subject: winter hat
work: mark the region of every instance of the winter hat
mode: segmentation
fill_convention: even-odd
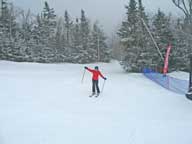
[[[100,68],[97,66],[95,66],[95,69],[98,70]]]

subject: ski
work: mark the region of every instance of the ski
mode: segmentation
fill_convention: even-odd
[[[93,94],[89,95],[89,97],[92,97],[96,95],[97,94]]]
[[[99,97],[100,94],[92,94],[88,97],[92,98],[90,97],[95,97],[95,98]]]
[[[99,94],[98,94],[94,96],[96,97],[95,98],[99,97]]]

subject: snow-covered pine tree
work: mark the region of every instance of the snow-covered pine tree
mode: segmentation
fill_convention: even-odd
[[[4,48],[5,47],[8,40],[8,37],[6,32],[7,30],[5,26],[6,11],[8,11],[7,4],[8,3],[4,0],[2,0],[1,3],[0,7],[1,6],[0,10],[1,8],[0,23],[0,49],[1,59],[4,59],[6,54],[5,55]]]
[[[163,56],[165,56],[168,44],[170,43],[174,48],[174,38],[173,34],[171,30],[170,19],[171,18],[167,16],[159,9],[157,13],[154,17],[153,24],[153,34],[156,41],[158,45]],[[156,61],[157,65],[161,66],[159,67],[162,68],[163,68],[164,63],[161,59],[159,55],[154,55],[153,60]],[[172,57],[172,53],[170,56],[170,65],[171,67],[171,60],[174,60],[171,57]]]
[[[76,56],[76,60],[75,61],[79,63],[89,63],[91,61],[92,57],[93,56],[89,55],[88,51],[90,44],[90,26],[89,21],[85,15],[85,11],[83,10],[81,10],[80,26],[79,29],[80,27],[80,46],[78,50],[78,52]]]
[[[140,48],[140,54],[137,62],[137,66],[142,69],[142,68],[147,67],[153,67],[152,56],[156,51],[155,50],[154,45],[152,45],[152,41],[149,34],[147,30],[148,27],[149,29],[149,20],[147,14],[145,13],[145,9],[142,3],[142,0],[138,0],[138,17],[139,17],[137,33],[139,33],[138,38],[138,45]]]
[[[109,62],[110,58],[110,52],[108,47],[106,43],[106,37],[103,31],[100,27],[101,27],[98,22],[98,21],[94,23],[92,33],[90,50],[89,51],[90,55],[92,55],[92,57],[93,61],[104,62]]]
[[[44,33],[44,27],[42,18],[40,14],[39,13],[36,17],[36,19],[34,27],[32,31],[33,35],[33,38],[35,42],[35,46],[32,48],[31,55],[34,62],[42,62],[44,61],[45,63],[45,60],[43,60],[43,54],[42,56],[43,50],[43,48],[46,47],[47,41],[47,40]]]
[[[64,20],[62,17],[58,19],[56,28],[55,37],[55,44],[54,44],[57,51],[56,56],[57,57],[56,60],[58,62],[65,62],[66,60],[67,52],[66,54],[66,49],[65,44],[66,46],[66,40],[64,34]]]
[[[91,27],[88,19],[85,15],[84,9],[81,12],[81,17],[73,24],[69,16],[68,12],[65,12],[65,18],[57,21],[55,13],[53,8],[50,8],[49,4],[46,2],[43,10],[40,14],[35,17],[29,11],[26,13],[20,10],[19,17],[15,17],[15,15],[18,15],[10,4],[8,4],[6,0],[2,0],[1,10],[0,17],[0,58],[2,59],[18,61],[48,62],[62,62],[64,61],[78,63],[88,63],[93,61],[93,54],[91,51],[91,43],[90,45],[92,39],[91,34]],[[104,32],[101,30],[100,36],[101,38],[99,43],[102,47],[106,47]],[[107,61],[105,57],[101,55],[102,61]],[[109,54],[104,52],[102,52],[105,56]],[[104,51],[104,48],[100,49]]]
[[[130,0],[129,5],[125,7],[127,11],[126,14],[127,14],[127,18],[126,20],[122,22],[122,25],[118,32],[118,36],[119,35],[121,39],[121,43],[123,44],[124,49],[122,63],[121,63],[123,67],[126,71],[139,72],[141,68],[141,67],[138,66],[138,61],[140,57],[141,52],[141,48],[139,44],[140,39],[139,37],[140,34],[138,30],[139,26],[139,22],[140,20],[138,16],[138,13],[137,4],[135,0]]]
[[[81,45],[80,47],[81,43],[81,36],[80,25],[79,20],[80,19],[76,18],[74,26],[72,30],[72,42],[73,40],[72,44],[73,42],[73,47],[76,51],[80,49]]]
[[[47,28],[47,31],[45,31],[48,37],[50,38],[54,36],[56,24],[56,17],[54,9],[49,6],[48,2],[45,1],[45,6],[42,14],[43,18],[42,16],[43,20],[42,18],[44,25],[44,27]]]
[[[172,23],[173,26],[172,29],[174,35],[175,43],[174,47],[171,53],[174,57],[172,57],[170,58],[174,60],[171,60],[171,70],[178,70],[187,71],[189,66],[189,56],[191,52],[191,48],[192,42],[191,40],[192,36],[188,33],[186,33],[184,27],[185,23],[184,20],[183,20],[179,18],[179,20],[178,18],[174,24]]]
[[[76,62],[76,57],[77,53],[75,45],[75,37],[79,37],[79,35],[75,32],[75,28],[77,23],[74,24],[74,23],[70,15],[66,9],[64,16],[64,22],[63,37],[64,42],[65,40],[64,45],[66,58],[65,61],[68,62]],[[79,31],[78,29],[77,32]]]
[[[88,47],[90,32],[90,27],[89,22],[86,16],[85,15],[85,11],[83,10],[81,10],[81,14],[80,25],[81,39],[83,49],[86,50]]]
[[[18,28],[16,22],[16,18],[14,14],[14,8],[12,4],[10,3],[9,5],[8,2],[6,0],[2,0],[1,3],[1,8],[0,25],[0,32],[2,36],[2,42],[0,46],[1,47],[0,50],[2,55],[1,55],[3,59],[12,60],[13,60],[13,57],[12,52],[15,51],[14,46],[14,39],[16,35],[16,32]]]
[[[71,19],[69,14],[67,10],[65,12],[64,18],[65,22],[64,22],[66,37],[65,35],[66,39],[66,47],[71,47],[72,45],[71,43],[72,39],[71,41],[72,37],[72,31],[71,33],[73,26],[73,21]]]
[[[37,16],[37,25],[35,31],[37,37],[37,41],[39,39],[39,47],[41,50],[40,59],[41,62],[53,62],[56,57],[57,52],[55,40],[56,23],[56,16],[53,8],[50,8],[48,3],[46,1],[45,3],[44,9],[42,13],[42,14]],[[44,48],[42,49],[41,49],[42,47]]]
[[[83,54],[85,50],[83,50],[82,43],[81,30],[79,18],[76,18],[75,21],[72,26],[71,31],[71,41],[70,48],[66,48],[68,49],[67,53],[68,51],[68,59],[67,57],[68,61],[67,59],[68,62],[77,63],[84,63],[82,62],[84,58],[83,55]]]
[[[34,57],[33,53],[33,49],[36,45],[34,38],[33,29],[35,24],[34,23],[32,14],[29,9],[27,12],[23,11],[20,11],[20,26],[18,31],[17,34],[15,42],[15,47],[19,48],[20,58],[17,60],[24,61],[33,61],[32,58]]]

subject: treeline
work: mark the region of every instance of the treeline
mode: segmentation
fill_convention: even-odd
[[[75,19],[72,18],[67,11],[64,12],[64,16],[62,17],[57,16],[53,8],[51,8],[47,2],[44,3],[44,7],[41,13],[37,15],[32,14],[30,11],[26,12],[22,10],[15,8],[13,4],[8,3],[6,0],[2,0],[0,11],[0,59],[5,60],[17,61],[36,62],[50,63],[61,62],[84,63],[97,62],[95,61],[105,62],[109,62],[110,58],[110,50],[106,43],[106,37],[102,28],[98,22],[91,24],[90,20],[87,18],[84,10],[81,10],[80,17]]]
[[[137,0],[130,0],[128,5],[126,7],[126,19],[123,21],[121,26],[117,33],[121,39],[120,42],[122,52],[121,53],[121,63],[123,67],[126,71],[136,72],[140,72],[143,67],[149,67],[158,69],[162,69],[164,63],[164,59],[167,47],[170,43],[172,46],[171,54],[169,61],[169,71],[176,70],[187,70],[189,65],[189,54],[191,53],[192,41],[191,42],[192,36],[192,22],[191,16],[181,17],[176,18],[170,15],[167,15],[163,12],[159,8],[155,15],[147,15],[144,7],[141,0],[135,1]],[[150,36],[149,31],[156,42],[157,43],[157,47]],[[179,0],[172,0],[177,4],[181,4],[183,3],[179,3]],[[187,8],[187,5],[184,6]],[[181,5],[178,7],[182,7]]]

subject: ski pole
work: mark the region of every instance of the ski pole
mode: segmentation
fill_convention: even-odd
[[[107,80],[104,80],[101,92],[103,92],[105,84],[105,81]]]
[[[84,79],[86,69],[85,68],[83,74],[81,82],[82,84]]]

